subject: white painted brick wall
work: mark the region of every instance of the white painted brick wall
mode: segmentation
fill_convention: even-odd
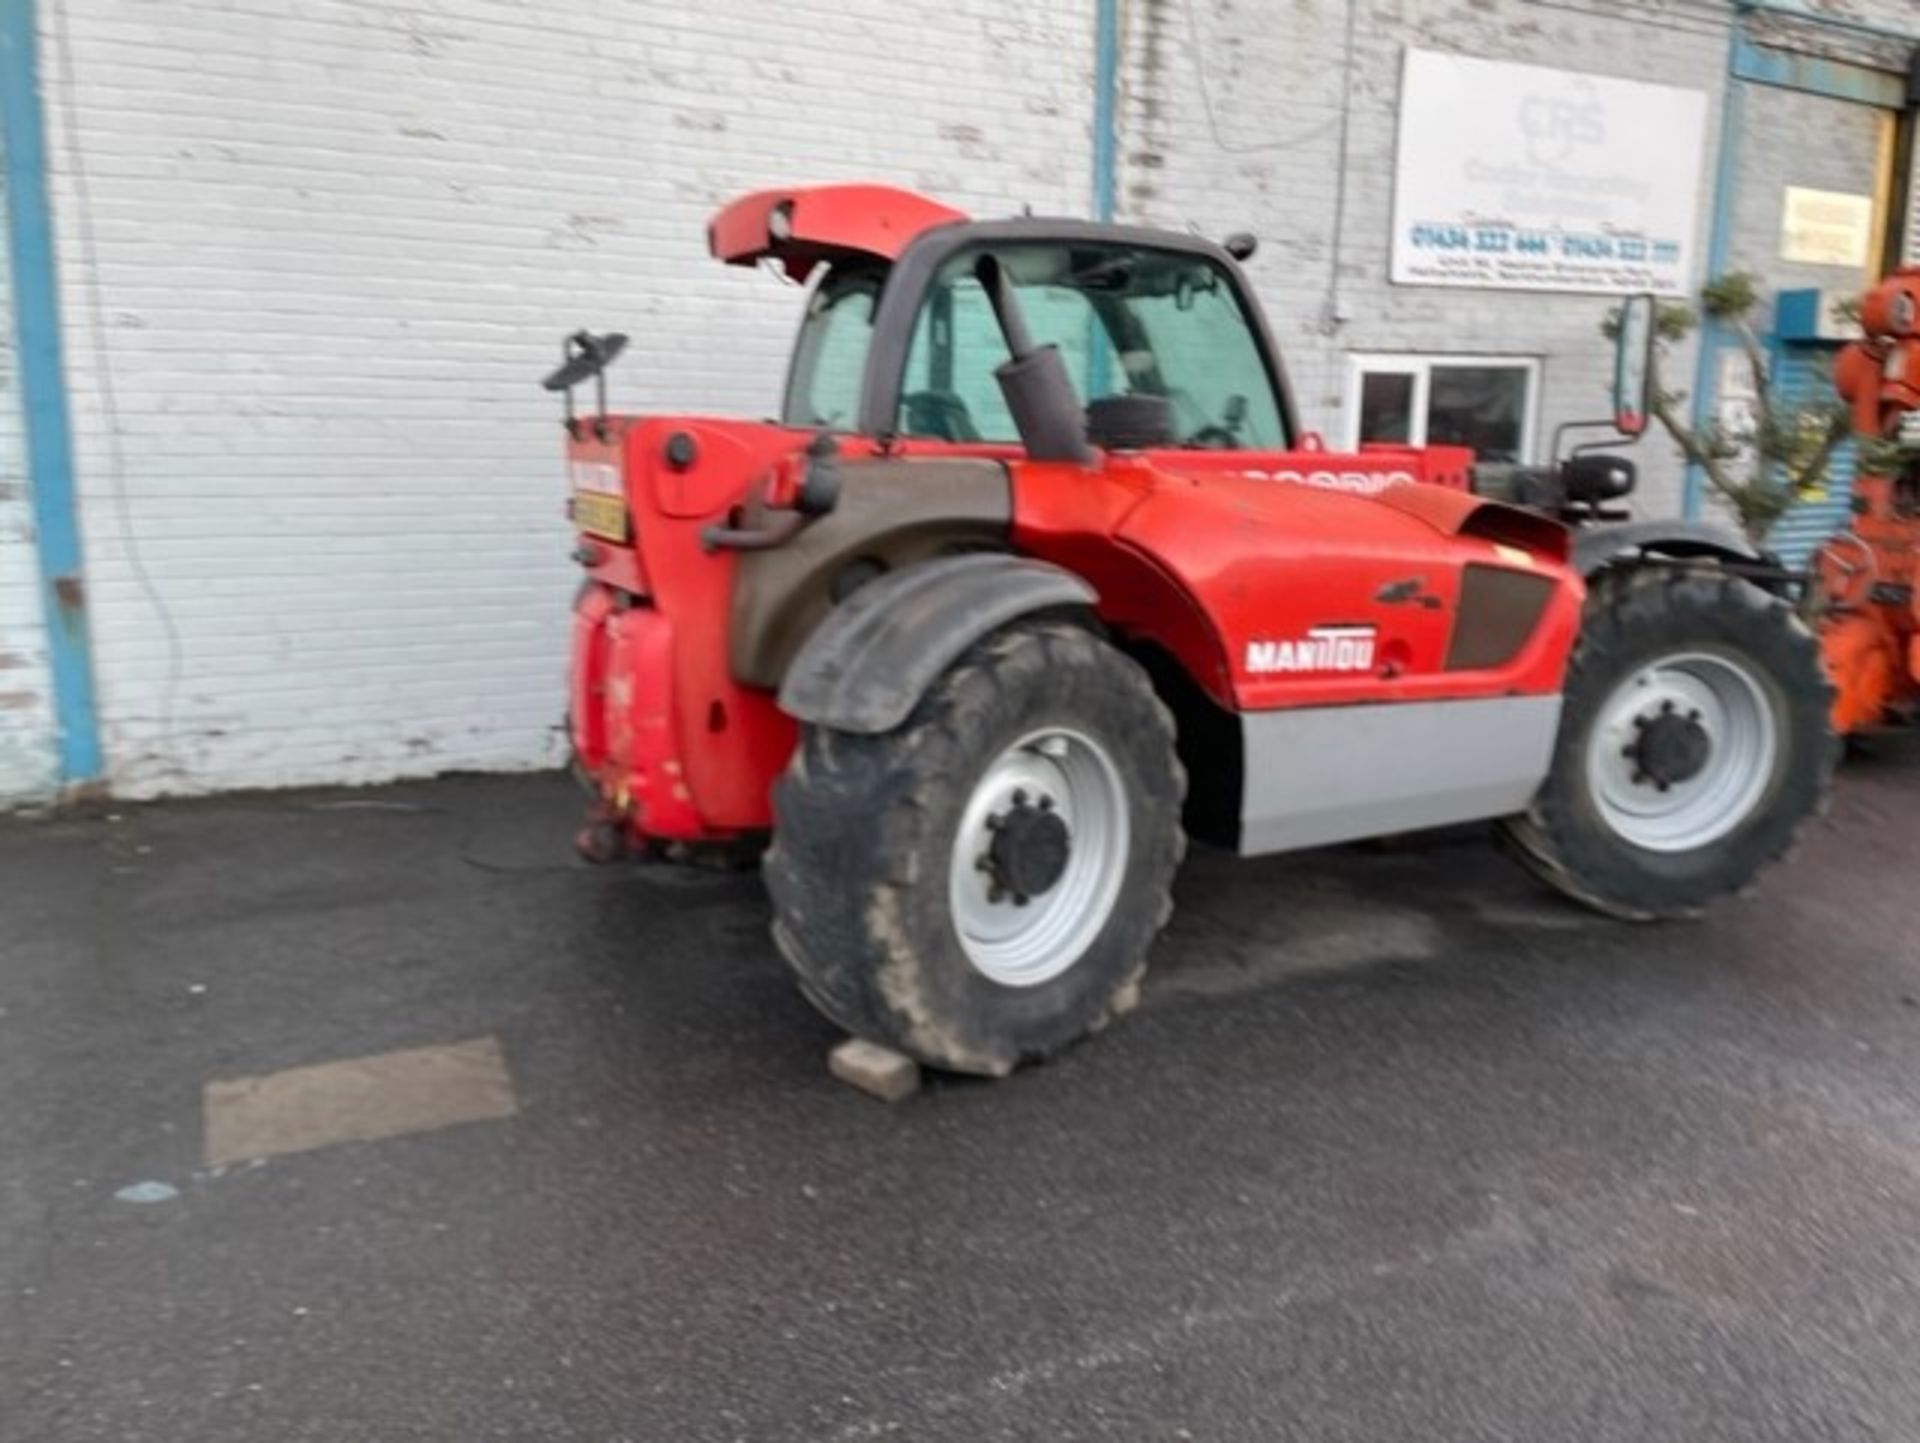
[[[1089,202],[1092,6],[1036,6],[1015,0],[740,0],[701,7],[661,0],[534,7],[495,0],[67,0],[77,94],[59,85],[60,35],[43,8],[65,311],[104,732],[114,786],[127,793],[362,779],[444,769],[558,762],[568,603],[576,577],[563,524],[557,403],[535,387],[566,330],[587,323],[634,334],[612,390],[622,408],[772,412],[800,295],[768,275],[721,267],[704,255],[704,219],[734,193],[778,182],[870,177],[910,185],[989,214],[1032,205],[1084,214]],[[111,465],[71,155],[83,154],[125,473]],[[136,577],[131,540],[181,638],[175,685],[160,611]]]
[[[1219,234],[1250,228],[1263,238],[1251,268],[1285,353],[1305,421],[1338,445],[1347,431],[1343,392],[1350,353],[1457,352],[1538,357],[1542,363],[1541,454],[1556,423],[1607,414],[1612,352],[1597,330],[1611,303],[1604,298],[1402,287],[1387,283],[1401,56],[1408,46],[1574,69],[1700,89],[1711,96],[1698,223],[1703,254],[1726,44],[1725,7],[1698,2],[1661,6],[1594,0],[1541,4],[1526,0],[1353,0],[1359,6],[1347,154],[1344,233],[1337,258],[1339,308],[1346,320],[1331,337],[1320,326],[1332,274],[1345,16],[1339,4],[1298,5],[1277,0],[1129,0],[1122,199],[1125,217]],[[1638,508],[1647,515],[1677,512],[1681,469],[1671,443],[1651,435],[1635,452],[1643,466]],[[1679,357],[1672,382],[1691,387],[1691,349]],[[1218,126],[1209,125],[1203,86]]]
[[[23,422],[20,406],[9,250],[0,243],[0,810],[20,803],[41,800],[51,794],[57,784],[57,756],[30,498],[27,488]],[[6,196],[0,183],[0,221],[4,221]]]
[[[1871,193],[1878,155],[1883,113],[1873,107],[1771,87],[1754,86],[1744,95],[1742,141],[1729,252],[1732,267],[1765,275],[1768,283],[1761,323],[1770,325],[1772,291],[1790,288],[1828,288],[1842,295],[1858,292],[1864,280],[1862,268],[1787,262],[1780,257],[1787,186],[1862,195]]]
[[[1093,5],[997,0],[605,1],[539,8],[492,0],[63,0],[77,89],[62,84],[63,35],[45,36],[63,290],[104,728],[114,786],[131,794],[555,762],[569,590],[553,404],[533,385],[572,326],[619,327],[637,338],[613,385],[622,408],[772,411],[800,294],[764,275],[720,268],[703,255],[703,220],[719,201],[779,181],[878,178],[917,187],[986,215],[1018,207],[1087,212]],[[1729,7],[1717,0],[1356,0],[1359,11],[1343,240],[1333,253],[1344,8],[1333,0],[1123,0],[1121,218],[1264,236],[1252,271],[1276,322],[1308,421],[1338,439],[1346,355],[1371,351],[1506,352],[1543,362],[1542,428],[1604,410],[1608,355],[1596,332],[1604,299],[1394,288],[1385,282],[1400,51],[1408,44],[1693,86],[1712,96],[1708,165],[1717,131]],[[1643,443],[1643,512],[1674,510],[1680,469],[1659,438]],[[1862,17],[1901,20],[1912,0],[1850,0]],[[101,382],[111,365],[123,466],[116,466]],[[1347,320],[1331,337],[1317,326],[1331,277]],[[91,180],[90,233],[81,230],[75,148]],[[104,349],[94,343],[89,243],[96,252]]]

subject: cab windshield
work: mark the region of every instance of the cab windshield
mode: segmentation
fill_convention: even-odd
[[[1157,395],[1169,403],[1175,445],[1238,449],[1282,449],[1288,443],[1276,387],[1236,288],[1222,266],[1206,255],[1102,243],[1031,242],[991,246],[1036,342],[1058,346],[1082,402],[1110,395]],[[1010,355],[976,271],[983,249],[963,249],[944,264],[920,305],[907,355],[894,427],[900,435],[962,442],[1017,443],[1019,436],[992,372]],[[859,268],[831,273],[811,297],[789,386],[785,419],[789,424],[849,429],[857,424],[858,401],[882,272]]]

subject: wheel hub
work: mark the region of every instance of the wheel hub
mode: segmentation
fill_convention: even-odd
[[[990,877],[989,901],[1009,899],[1019,907],[1054,887],[1066,871],[1072,852],[1071,831],[1055,810],[1052,798],[1042,794],[1035,805],[1024,789],[1014,791],[1010,807],[986,820],[993,838],[978,864]]]
[[[1130,851],[1128,799],[1119,767],[1103,742],[1083,729],[1057,725],[1039,729],[1019,739],[985,765],[960,813],[949,860],[949,900],[954,931],[970,965],[991,981],[1011,988],[1046,984],[1072,967],[1101,933],[1120,896]]]
[[[1639,734],[1626,750],[1637,765],[1634,782],[1651,785],[1661,791],[1694,778],[1704,771],[1712,755],[1712,738],[1701,722],[1701,712],[1696,708],[1681,714],[1670,699],[1653,716],[1635,716],[1633,724]]]
[[[1679,854],[1712,844],[1747,822],[1766,798],[1778,770],[1783,744],[1776,708],[1762,671],[1736,651],[1700,649],[1657,656],[1620,680],[1599,703],[1588,734],[1585,768],[1591,796],[1602,821],[1622,843],[1648,851]]]

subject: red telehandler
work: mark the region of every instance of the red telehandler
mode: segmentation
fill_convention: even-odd
[[[1681,917],[1749,883],[1821,801],[1837,750],[1815,641],[1784,599],[1737,573],[1758,558],[1739,538],[1681,521],[1581,527],[1473,494],[1468,451],[1378,446],[1333,455],[1300,426],[1277,350],[1239,265],[1251,243],[1044,217],[980,222],[912,193],[866,185],[758,192],[719,211],[708,234],[716,258],[813,280],[777,423],[607,413],[603,373],[625,338],[576,334],[548,388],[567,392],[572,512],[584,576],[575,611],[569,730],[578,767],[595,800],[582,848],[597,859],[771,842],[764,862],[777,942],[811,1001],[843,1028],[945,1069],[999,1075],[1099,1028],[1141,975],[1189,835],[1251,856],[1480,819],[1495,820],[1521,860],[1556,888],[1617,917]],[[1583,455],[1558,472],[1568,502],[1620,492],[1629,463]],[[573,389],[592,381],[599,404],[576,412]]]

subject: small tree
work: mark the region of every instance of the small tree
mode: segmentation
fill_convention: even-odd
[[[1731,507],[1745,535],[1758,544],[1797,500],[1818,489],[1826,477],[1835,451],[1851,431],[1849,412],[1837,398],[1783,408],[1773,391],[1767,356],[1751,321],[1759,299],[1754,276],[1733,272],[1708,283],[1700,294],[1700,311],[1732,332],[1741,348],[1751,374],[1755,400],[1751,423],[1731,428],[1712,418],[1695,428],[1682,412],[1687,393],[1664,388],[1661,378],[1672,349],[1698,327],[1700,317],[1686,304],[1664,303],[1656,309],[1654,346],[1649,379],[1650,410],[1689,460],[1700,467],[1710,487]],[[1616,309],[1601,326],[1609,340],[1618,334],[1619,314]]]

